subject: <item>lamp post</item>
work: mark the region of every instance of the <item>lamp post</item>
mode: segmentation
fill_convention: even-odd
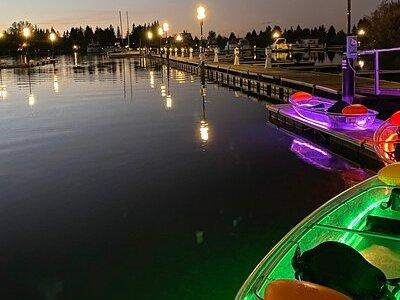
[[[147,34],[148,43],[149,49],[150,49],[151,40],[153,39],[153,35],[152,31],[148,31]],[[150,50],[149,51],[150,54]]]
[[[349,0],[347,2],[347,35],[351,35],[351,18],[352,6],[352,2],[353,1]]]
[[[200,44],[200,53],[201,63],[203,67],[204,67],[203,42],[203,30],[204,20],[206,16],[206,11],[205,7],[200,5],[200,6],[197,7],[197,18],[200,24],[200,37],[201,35]]]
[[[54,42],[56,41],[57,37],[57,35],[53,32],[51,32],[49,36],[49,39],[51,43],[52,47],[52,58],[54,58]]]
[[[162,39],[164,32],[163,28],[161,27],[159,27],[157,32],[159,36],[159,46],[160,56],[162,56],[162,50],[161,52],[162,44]]]
[[[179,41],[179,43],[183,41],[183,36],[182,38],[181,34],[177,34],[176,38],[175,38],[178,43]]]
[[[272,35],[272,36],[275,40],[279,38],[280,38],[281,35],[279,31],[274,31]]]
[[[162,26],[163,31],[165,34],[166,44],[168,44],[168,41],[167,34],[169,30],[169,24],[165,22],[164,24],[163,22],[163,28]]]
[[[183,40],[183,38],[181,34],[179,33],[178,33],[175,38],[176,44],[178,46]],[[178,56],[176,52],[175,54],[176,58]],[[179,48],[175,48],[177,49]]]
[[[28,55],[28,45],[27,41],[30,36],[31,36],[31,32],[30,28],[27,27],[23,28],[22,33],[22,34],[25,40],[25,43],[24,43],[26,50],[26,60],[29,64]]]

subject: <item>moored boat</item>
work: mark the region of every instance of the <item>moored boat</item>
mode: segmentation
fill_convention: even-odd
[[[376,111],[368,109],[361,105],[349,105],[339,112],[331,112],[330,109],[335,103],[335,101],[319,97],[303,92],[297,92],[289,97],[289,101],[298,115],[307,120],[318,125],[328,128],[351,130],[363,130],[369,128],[374,122],[378,113]]]
[[[280,241],[258,265],[237,294],[236,300],[252,300],[261,299],[272,300],[295,299],[352,299],[356,300],[381,299],[400,299],[400,164],[396,163],[383,168],[379,174],[353,187],[332,199],[309,216],[298,225]]]

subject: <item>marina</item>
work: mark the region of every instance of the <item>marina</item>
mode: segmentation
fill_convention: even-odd
[[[328,1],[300,0],[294,4],[280,0],[195,3],[155,1],[141,4],[120,0],[117,12],[113,2],[86,0],[76,3],[43,0],[41,4],[10,2],[0,13],[0,166],[0,298],[10,300],[150,299],[241,300],[400,300],[400,86],[399,1],[363,0]]]

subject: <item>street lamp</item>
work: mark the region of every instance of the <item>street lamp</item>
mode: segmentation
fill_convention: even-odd
[[[27,39],[31,36],[31,32],[30,28],[26,27],[24,27],[22,33],[24,38]]]
[[[202,66],[204,66],[203,47],[202,43],[203,41],[203,30],[204,20],[206,17],[206,11],[205,7],[200,5],[200,6],[197,7],[197,18],[200,24],[200,32],[201,36],[200,43],[200,54]]]
[[[31,32],[30,28],[27,27],[23,28],[22,33],[22,34],[25,39],[25,43],[22,45],[25,46],[26,50],[26,61],[29,62],[28,57],[27,59],[28,53],[28,46],[27,39],[31,36]]]
[[[53,32],[51,32],[49,36],[49,40],[51,41],[52,49],[52,58],[54,58],[54,42],[56,41],[57,37],[57,35]]]
[[[2,39],[6,36],[5,35],[3,31],[0,31],[0,39]]]
[[[162,43],[162,39],[164,32],[163,28],[161,27],[159,27],[157,31],[157,32],[159,36],[159,43],[160,43],[159,47],[160,51],[160,55],[162,55],[161,53]]]
[[[176,37],[176,41],[178,42],[182,42],[183,38],[181,35],[182,34],[178,34]]]
[[[358,31],[358,35],[361,36],[365,36],[366,32],[364,29],[359,29]]]
[[[163,29],[164,34],[165,32],[166,44],[168,43],[167,38],[167,33],[169,30],[169,24],[165,22],[164,24],[163,22],[163,27],[162,27]]]
[[[281,36],[279,31],[275,31],[272,36],[274,39],[277,39]]]

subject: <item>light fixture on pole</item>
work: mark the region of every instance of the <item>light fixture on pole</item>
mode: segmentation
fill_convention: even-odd
[[[167,34],[169,30],[169,24],[165,22],[164,24],[163,22],[163,27],[162,27],[163,29],[164,34],[165,32],[166,44],[168,43]]]
[[[56,33],[52,32],[51,32],[49,36],[49,39],[51,43],[52,47],[52,58],[54,58],[54,43],[57,39],[57,37]]]
[[[276,39],[280,38],[281,35],[279,31],[274,31],[272,36],[275,40]]]
[[[164,32],[164,31],[162,27],[159,27],[157,31],[157,32],[159,36],[159,46],[160,56],[161,54],[162,43],[162,39]]]
[[[204,66],[204,62],[203,47],[202,42],[203,44],[203,30],[204,20],[206,17],[206,11],[205,7],[200,5],[200,6],[197,7],[197,18],[200,24],[200,37],[201,35],[200,44],[200,55],[202,66]]]
[[[358,31],[358,35],[361,36],[365,36],[366,32],[364,29],[359,29]]]
[[[25,46],[26,52],[26,62],[29,63],[29,61],[27,57],[28,55],[28,43],[27,41],[28,39],[31,35],[31,31],[29,27],[24,27],[22,31],[22,34],[25,40],[24,44],[22,45]]]
[[[177,42],[182,42],[183,38],[181,34],[177,34],[176,38],[175,38]]]

